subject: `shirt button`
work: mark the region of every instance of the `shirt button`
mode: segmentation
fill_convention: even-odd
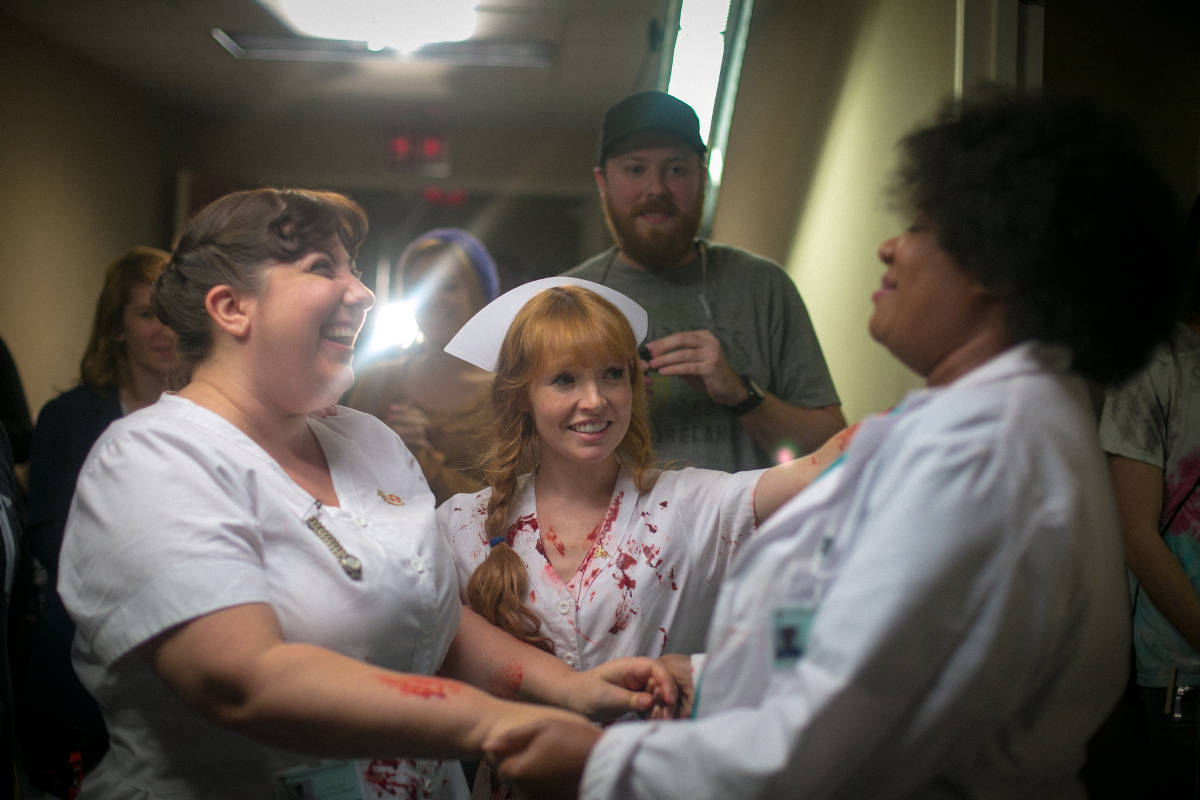
[[[361,516],[355,516],[353,519],[354,522],[361,527],[365,527],[368,523],[367,519]]]
[[[432,794],[434,786],[433,782],[430,778],[426,777],[422,779],[422,784],[424,791],[428,794]]]
[[[418,558],[413,558],[410,562],[412,569],[419,574],[422,574],[424,571],[424,565],[422,560]]]
[[[565,615],[569,614],[572,609],[572,605],[569,601],[565,600],[560,600],[557,606],[557,609],[560,614]]]
[[[563,661],[570,666],[574,667],[576,663],[576,659],[574,655],[570,653],[568,653],[563,656]]]

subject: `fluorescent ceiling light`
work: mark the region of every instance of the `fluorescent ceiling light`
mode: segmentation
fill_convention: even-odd
[[[477,0],[343,0],[334,3],[328,0],[257,0],[297,34],[318,38],[366,42],[370,50],[390,49],[403,53],[411,53],[429,43],[459,41],[470,39],[474,32]]]

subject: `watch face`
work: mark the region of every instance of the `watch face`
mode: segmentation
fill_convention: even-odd
[[[754,379],[747,374],[743,374],[738,377],[740,377],[747,391],[747,397],[742,401],[734,406],[730,406],[731,411],[736,415],[740,416],[758,407],[764,399],[764,392]]]

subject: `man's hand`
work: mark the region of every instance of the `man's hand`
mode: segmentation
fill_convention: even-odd
[[[483,745],[484,754],[495,767],[498,776],[502,781],[515,784],[521,796],[550,800],[572,800],[578,796],[579,783],[589,754],[602,733],[599,728],[589,724],[567,720],[553,719],[525,724],[488,739]]]
[[[725,357],[720,342],[713,333],[705,329],[674,333],[646,344],[651,356],[648,367],[666,376],[677,375],[682,377],[697,390],[707,393],[715,403],[725,406],[733,406],[745,399],[748,393],[739,375],[735,373]]]

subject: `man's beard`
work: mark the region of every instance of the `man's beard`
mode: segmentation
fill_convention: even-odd
[[[661,271],[670,269],[687,260],[699,228],[704,201],[704,194],[702,190],[690,214],[682,213],[678,207],[668,196],[637,205],[629,213],[619,214],[612,208],[607,194],[603,196],[603,210],[608,229],[622,254],[635,264],[649,271]],[[662,226],[647,233],[637,230],[636,215],[655,212],[671,214],[675,224]]]

